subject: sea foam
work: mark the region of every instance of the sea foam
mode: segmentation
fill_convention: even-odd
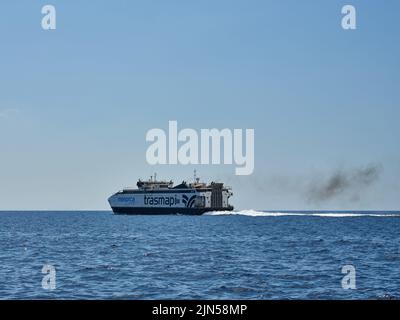
[[[348,217],[400,217],[400,212],[396,213],[369,212],[319,212],[315,211],[305,212],[287,212],[267,211],[263,211],[248,209],[249,210],[231,211],[216,211],[205,213],[205,215],[219,216],[226,215],[236,215],[256,217],[271,217],[294,216],[317,217],[343,218]]]

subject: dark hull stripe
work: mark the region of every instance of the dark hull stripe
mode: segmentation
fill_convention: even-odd
[[[147,208],[139,207],[135,208],[131,207],[113,207],[112,209],[115,215],[116,214],[139,215],[174,215],[178,214],[189,215],[201,215],[206,212],[215,211],[232,211],[233,209],[232,207],[224,208]]]

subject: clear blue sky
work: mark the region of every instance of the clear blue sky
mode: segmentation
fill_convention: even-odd
[[[396,0],[302,1],[171,1],[27,1],[0,1],[0,209],[108,209],[107,196],[124,186],[135,185],[137,178],[145,178],[155,171],[162,177],[179,181],[192,176],[192,166],[149,166],[145,159],[147,130],[158,127],[167,129],[168,120],[178,120],[179,128],[255,128],[255,175],[247,177],[235,177],[233,166],[197,166],[197,172],[205,179],[222,179],[234,187],[233,203],[241,209],[400,209],[400,147],[400,74],[400,2]],[[346,171],[365,166],[371,163],[381,164],[383,170],[378,181],[363,190],[357,202],[342,196],[320,204],[309,203],[303,193],[303,182],[328,175],[339,168]],[[41,6],[52,3],[57,8],[57,31],[41,30]],[[357,31],[344,31],[341,27],[341,7],[351,3],[357,8]]]

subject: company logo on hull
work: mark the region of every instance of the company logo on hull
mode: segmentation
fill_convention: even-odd
[[[175,194],[175,196],[146,196],[145,194],[144,199],[144,205],[156,206],[158,205],[173,206],[178,204],[181,202],[180,201]]]
[[[133,205],[135,204],[135,198],[133,197],[118,197],[118,202],[119,202],[127,204],[126,203]]]

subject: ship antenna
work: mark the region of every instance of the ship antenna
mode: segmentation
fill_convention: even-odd
[[[157,181],[156,176],[157,178],[157,173],[154,173],[154,181],[156,182]]]
[[[201,178],[197,177],[197,172],[198,171],[194,170],[194,181],[195,183],[199,183],[200,179]]]

